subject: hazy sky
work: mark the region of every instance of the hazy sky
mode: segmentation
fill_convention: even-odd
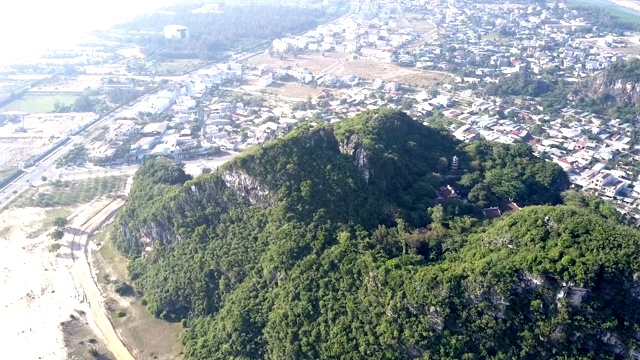
[[[73,42],[74,38],[80,36],[84,33],[106,27],[126,20],[136,15],[151,11],[163,6],[178,2],[177,0],[10,0],[1,1],[0,10],[0,60],[31,54],[35,51],[39,52],[46,48],[55,47]]]

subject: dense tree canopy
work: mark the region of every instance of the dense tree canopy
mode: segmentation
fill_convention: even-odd
[[[519,72],[500,78],[497,83],[488,84],[485,90],[488,95],[497,96],[523,96],[538,97],[554,90],[554,85],[527,72]]]
[[[567,191],[567,177],[557,165],[535,158],[528,146],[485,143],[461,144],[446,134],[413,121],[404,113],[380,109],[331,125],[321,122],[305,123],[281,139],[252,149],[214,172],[191,180],[178,165],[162,159],[146,162],[137,173],[129,200],[118,220],[117,246],[132,257],[130,270],[136,289],[144,295],[150,312],[165,319],[189,318],[189,326],[182,338],[188,359],[456,359],[625,358],[639,345],[635,335],[640,329],[636,278],[640,270],[640,233],[619,223],[615,211],[605,203]],[[491,222],[482,215],[482,207],[499,206],[510,199],[527,206]],[[459,191],[461,197],[443,199],[441,188],[448,185]],[[451,170],[451,157],[459,157],[459,170]]]

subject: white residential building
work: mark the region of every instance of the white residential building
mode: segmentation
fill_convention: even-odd
[[[168,26],[164,26],[163,33],[164,33],[164,37],[168,39],[188,39],[190,38],[190,34],[189,30],[186,26],[180,25],[166,25]]]

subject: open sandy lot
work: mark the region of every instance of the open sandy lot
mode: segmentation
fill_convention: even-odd
[[[27,131],[19,131],[22,126],[22,118],[16,116],[8,120],[4,120],[0,121],[0,169],[18,165],[22,162],[32,157],[41,153],[62,137],[67,136],[71,130],[94,119],[98,115],[91,113],[63,113],[59,114],[30,114],[25,116],[24,121],[24,126]]]
[[[389,63],[361,60],[359,59],[346,62],[335,70],[334,74],[339,76],[354,74],[361,78],[372,80],[379,78],[385,81],[397,81],[408,86],[427,87],[432,86],[439,82],[445,83],[452,79],[452,76],[445,73],[438,72],[424,71],[418,69],[401,67]]]
[[[313,98],[322,93],[323,90],[295,82],[283,82],[275,81],[269,86],[265,88],[259,85],[255,82],[250,82],[246,85],[241,86],[241,89],[250,92],[256,92],[258,93],[263,92],[266,94],[276,95],[278,98],[291,101],[304,101],[309,97]]]
[[[21,163],[38,154],[46,150],[51,144],[47,139],[39,139],[35,140],[31,139],[4,139],[0,138],[0,168],[5,168],[16,167]]]
[[[121,205],[122,201],[105,198],[98,198],[86,204],[55,208],[12,206],[0,212],[0,298],[0,316],[4,321],[0,331],[0,336],[3,340],[3,358],[18,359],[66,359],[70,356],[76,359],[104,358],[100,355],[109,355],[107,349],[112,350],[114,341],[108,337],[98,316],[100,300],[93,296],[87,278],[90,271],[86,260],[82,255],[87,231],[100,224],[102,213],[94,218],[98,211],[109,205],[105,210]],[[61,240],[50,239],[51,215],[67,217],[70,221]]]
[[[603,38],[584,38],[580,40],[600,48],[609,51],[627,55],[630,56],[640,56],[640,42],[637,36],[627,36],[625,37],[617,37],[616,39],[620,40],[620,43],[625,45],[625,47],[604,47],[600,42]]]
[[[52,242],[46,233],[34,239],[28,239],[27,234],[39,226],[39,221],[45,210],[32,208],[6,210],[0,214],[0,222],[3,226],[12,225],[9,231],[4,231],[0,243],[0,316],[3,320],[3,325],[0,329],[0,336],[3,340],[3,352],[8,358],[21,359],[66,359],[67,355],[60,326],[61,322],[68,320],[75,309],[83,309],[82,297],[68,269],[72,261],[69,256],[70,248],[64,247],[57,253],[50,253],[47,248]]]
[[[276,82],[267,88],[266,92],[272,94],[288,98],[293,98],[300,99],[301,101],[305,100],[309,97],[313,98],[317,96],[322,93],[322,90],[308,86],[296,83],[285,83]]]
[[[433,31],[436,27],[432,22],[426,19],[420,19],[425,15],[417,13],[407,13],[405,12],[401,18],[397,22],[397,28],[411,28],[419,34],[425,33]]]
[[[422,87],[429,87],[435,85],[439,82],[447,83],[453,79],[451,75],[441,72],[425,71],[414,68],[407,68],[384,62],[376,61],[370,61],[363,59],[347,60],[347,54],[327,53],[325,57],[320,54],[307,54],[294,58],[281,59],[263,54],[250,59],[249,63],[253,65],[269,65],[275,69],[282,69],[289,66],[293,68],[300,67],[307,68],[317,74],[328,69],[337,76],[344,76],[352,74],[364,79],[371,80],[379,78],[385,81],[397,81],[407,86]],[[275,93],[284,97],[297,98],[317,95],[314,91],[306,92],[305,88],[316,90],[312,88],[297,84],[286,84],[280,85],[276,84],[268,88],[268,92]]]
[[[276,69],[282,69],[286,67],[299,68],[306,68],[310,70],[314,73],[319,73],[334,64],[339,60],[343,59],[348,55],[343,53],[333,53],[327,52],[324,57],[319,53],[313,53],[300,55],[296,58],[289,56],[283,59],[276,57],[272,57],[268,54],[263,54],[253,57],[248,60],[248,65],[253,66],[268,65]]]

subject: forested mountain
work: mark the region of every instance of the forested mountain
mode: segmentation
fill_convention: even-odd
[[[601,201],[565,191],[569,180],[559,166],[536,158],[525,144],[510,146],[480,142],[466,145],[435,129],[426,127],[400,112],[379,109],[332,125],[321,122],[305,123],[283,138],[248,151],[215,172],[191,180],[178,165],[162,159],[146,162],[137,173],[128,202],[118,218],[117,246],[132,258],[130,272],[151,313],[166,319],[188,319],[183,339],[187,359],[399,359],[626,358],[634,355],[640,338],[637,300],[640,292],[639,232],[619,224],[616,212]],[[482,208],[502,206],[512,200],[524,208],[493,221],[485,220]]]

